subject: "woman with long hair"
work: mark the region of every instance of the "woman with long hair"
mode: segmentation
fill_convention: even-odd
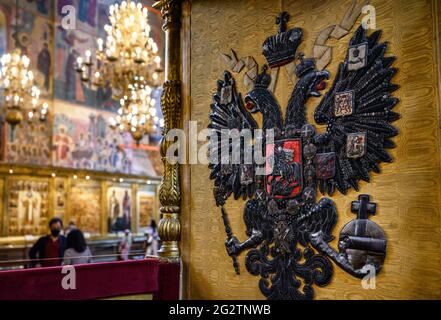
[[[64,254],[64,258],[63,263],[65,265],[73,265],[91,263],[92,261],[92,255],[81,230],[77,229],[72,229],[69,233],[67,237],[67,248]]]
[[[159,238],[156,221],[152,218],[151,221],[150,225],[147,229],[146,233],[147,239],[147,246],[146,255],[149,256],[151,255],[156,256],[158,255],[158,246]]]

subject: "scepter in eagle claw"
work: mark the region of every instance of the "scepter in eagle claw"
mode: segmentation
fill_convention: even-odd
[[[222,219],[224,224],[225,230],[227,237],[226,242],[229,242],[232,238],[233,237],[232,230],[230,226],[230,224],[227,213],[223,206],[221,207]],[[240,273],[236,255],[231,255],[232,260],[234,269],[237,275],[241,274]]]

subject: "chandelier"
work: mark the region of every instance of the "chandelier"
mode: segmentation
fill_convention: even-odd
[[[155,106],[156,102],[151,96],[152,88],[149,87],[136,90],[134,88],[131,92],[131,96],[126,96],[119,101],[121,106],[118,110],[118,116],[109,118],[110,128],[117,129],[121,132],[130,132],[132,136],[137,143],[142,139],[143,135],[156,131],[159,127],[163,126],[163,120],[157,116],[157,111]]]
[[[4,108],[5,116],[5,120],[11,125],[12,129],[22,121],[25,116],[29,122],[38,117],[41,121],[45,121],[48,113],[48,104],[44,103],[41,107],[39,104],[40,91],[34,83],[35,81],[33,72],[29,70],[30,60],[28,56],[22,54],[21,49],[17,48],[10,53],[5,53],[0,60],[1,64],[0,75],[0,89],[2,92],[2,104]],[[16,3],[16,10],[15,35],[18,36],[18,0]],[[27,113],[24,117],[23,113]]]
[[[110,127],[129,132],[138,144],[144,135],[153,132],[159,124],[154,106],[155,102],[150,96],[154,88],[159,87],[159,75],[161,71],[161,59],[158,53],[158,46],[150,36],[150,27],[148,23],[148,10],[138,3],[129,0],[109,7],[109,18],[110,24],[104,27],[107,34],[105,41],[101,38],[97,39],[97,49],[94,55],[89,49],[85,53],[85,57],[78,57],[75,70],[80,74],[80,79],[94,90],[100,87],[110,86],[112,93],[112,98],[120,103],[118,115],[110,120]]]

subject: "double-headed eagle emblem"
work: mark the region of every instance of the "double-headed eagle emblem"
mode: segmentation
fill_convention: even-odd
[[[314,295],[313,285],[324,286],[329,283],[333,272],[331,260],[338,266],[355,277],[363,278],[371,271],[380,272],[386,253],[386,238],[380,227],[368,219],[369,214],[375,214],[376,208],[367,195],[360,195],[358,201],[353,201],[351,210],[359,216],[344,227],[340,234],[337,251],[328,244],[334,239],[333,230],[338,218],[335,204],[331,199],[324,197],[317,201],[317,189],[322,194],[331,196],[337,191],[345,195],[350,188],[359,191],[359,180],[369,182],[371,172],[380,173],[380,163],[393,161],[387,150],[395,146],[391,138],[399,133],[392,124],[400,115],[392,111],[399,101],[393,94],[399,87],[391,82],[397,71],[392,65],[396,57],[386,57],[387,43],[380,42],[381,30],[370,34],[360,25],[350,41],[345,60],[341,63],[331,86],[313,112],[315,123],[327,126],[323,134],[307,122],[306,103],[310,97],[320,97],[330,76],[330,72],[317,70],[314,59],[295,54],[302,39],[302,30],[298,28],[286,30],[287,14],[278,17],[279,32],[265,41],[262,51],[268,63],[254,81],[254,87],[243,99],[236,89],[232,75],[226,71],[213,97],[209,127],[211,131],[209,150],[213,161],[210,165],[216,203],[221,209],[227,233],[226,247],[238,274],[237,255],[246,250],[245,264],[249,273],[260,276],[259,288],[268,299],[312,299]],[[249,153],[249,141],[242,136],[239,144],[224,136],[226,132],[258,129],[258,124],[251,114],[262,113],[263,133],[272,131],[274,138],[270,143],[263,138],[264,163],[231,162],[231,157],[226,159],[221,150],[240,151],[242,161]],[[276,68],[291,62],[299,58],[295,71],[297,79],[283,118],[277,99],[269,89],[271,78],[267,68]],[[224,206],[230,196],[247,200],[244,210],[247,240],[241,241],[233,235]],[[253,135],[251,143],[258,141]]]

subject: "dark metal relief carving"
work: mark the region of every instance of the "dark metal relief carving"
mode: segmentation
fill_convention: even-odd
[[[239,273],[237,255],[246,250],[245,265],[248,272],[259,277],[259,289],[269,299],[313,299],[314,285],[326,286],[332,278],[334,264],[354,276],[361,278],[368,274],[368,265],[380,272],[386,253],[386,238],[382,229],[368,218],[376,213],[376,206],[367,195],[360,195],[358,200],[353,202],[351,210],[358,216],[341,230],[337,250],[329,246],[338,217],[334,202],[330,198],[320,197],[318,193],[331,196],[337,191],[345,195],[349,189],[359,190],[359,180],[369,182],[371,172],[380,173],[379,163],[393,161],[387,150],[395,146],[391,139],[399,133],[392,123],[400,117],[392,110],[399,100],[392,95],[399,86],[390,83],[397,70],[391,66],[396,58],[384,56],[388,45],[380,41],[380,30],[369,34],[360,25],[349,42],[346,58],[341,64],[331,86],[315,109],[313,118],[317,124],[326,125],[325,133],[319,133],[313,125],[307,122],[306,103],[310,97],[320,97],[330,76],[330,72],[317,70],[314,60],[295,53],[302,40],[302,30],[298,28],[287,30],[288,15],[284,12],[278,17],[279,33],[264,40],[263,53],[270,68],[287,64],[297,57],[298,61],[295,71],[297,78],[283,118],[277,99],[268,88],[272,80],[266,65],[255,79],[253,89],[242,98],[230,73],[226,71],[222,80],[218,81],[210,113],[210,136],[211,178],[214,182],[215,203],[220,207],[227,235],[226,248],[233,261],[234,269]],[[233,233],[224,205],[230,196],[247,200],[243,213],[247,239],[241,242]],[[226,133],[257,129],[258,125],[252,114],[262,113],[263,137],[241,135],[240,143],[234,143]],[[250,154],[257,155],[257,148],[262,148],[266,160],[262,163],[242,161]],[[233,162],[230,154],[221,153],[225,148],[231,152],[239,148],[241,161]],[[270,130],[274,131],[274,142],[265,141]],[[255,144],[249,151],[250,141]]]

